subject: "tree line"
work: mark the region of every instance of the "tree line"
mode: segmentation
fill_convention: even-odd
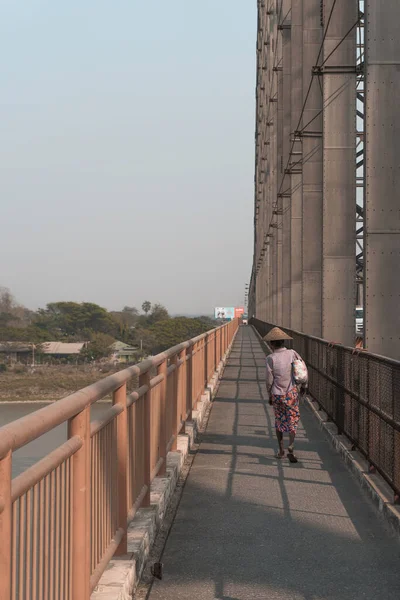
[[[50,303],[36,311],[31,311],[17,302],[9,289],[0,287],[0,342],[27,342],[39,345],[51,341],[76,342],[89,341],[89,346],[83,351],[95,359],[110,353],[109,349],[113,342],[118,340],[141,349],[143,354],[155,354],[181,342],[201,334],[216,326],[214,320],[205,316],[196,318],[178,317],[171,317],[164,305],[146,300],[139,309],[131,306],[125,306],[119,311],[110,311],[94,303],[65,301]]]

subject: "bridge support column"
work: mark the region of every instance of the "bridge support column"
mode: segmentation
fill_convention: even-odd
[[[282,265],[282,325],[291,328],[291,210],[290,195],[291,179],[286,170],[288,165],[291,148],[291,37],[291,10],[292,0],[283,0],[282,20],[280,25],[282,38],[282,96],[280,100],[282,107],[282,118],[283,122],[282,131],[282,156],[280,174],[282,184],[278,198],[278,212],[282,213],[281,219],[282,223],[282,250],[283,254]]]
[[[321,21],[321,0],[304,0],[303,5],[303,96],[305,107],[303,115],[303,126],[313,119],[313,123],[302,132],[303,144],[303,178],[302,182],[303,192],[302,223],[302,267],[303,271],[302,294],[303,330],[309,335],[322,336],[322,221],[323,205],[322,130],[322,110],[323,106],[321,90],[317,78],[313,78],[313,68],[316,64],[321,47],[323,36]]]
[[[284,15],[284,10],[287,0],[279,0],[278,5],[277,38],[277,54],[275,68],[276,70],[275,75],[277,83],[277,152],[276,175],[276,187],[277,191],[274,199],[274,211],[277,225],[276,232],[277,258],[277,285],[276,314],[275,323],[283,325],[283,266],[284,262],[282,217],[283,209],[282,199],[279,194],[283,181],[284,176],[283,172],[284,126],[284,93],[283,70],[283,32],[281,28]]]
[[[300,162],[295,169],[291,170],[290,208],[291,230],[290,243],[291,247],[290,282],[291,287],[290,298],[291,328],[299,331],[303,331],[302,314],[303,281],[302,250],[303,245],[302,230],[303,206],[302,193],[302,167],[301,163],[302,149],[300,138],[294,136],[299,124],[303,103],[303,0],[292,0],[291,23],[291,134],[293,138],[290,148],[291,152],[290,163]]]
[[[323,182],[323,285],[322,337],[353,347],[355,341],[356,269],[355,257],[356,239],[356,176],[355,172],[356,156],[356,76],[355,72],[356,58],[356,27],[348,33],[357,22],[358,8],[356,1],[340,0],[324,0],[323,20],[326,33],[323,53],[324,63],[317,75],[323,83],[324,114],[323,133],[323,157],[324,161]]]
[[[399,308],[400,286],[399,270],[400,224],[399,192],[400,182],[400,113],[399,109],[400,87],[400,39],[398,32],[400,17],[400,3],[396,0],[365,0],[366,26],[366,107],[365,224],[365,301],[364,322],[366,347],[372,352],[400,359],[400,315]]]
[[[280,8],[279,3],[270,2],[269,14],[270,22],[270,63],[269,68],[270,90],[270,96],[269,100],[270,104],[270,143],[269,147],[270,151],[270,179],[269,202],[269,210],[271,227],[268,234],[272,235],[270,249],[271,281],[272,285],[271,304],[271,319],[272,323],[277,323],[278,317],[278,270],[279,266],[278,259],[278,236],[277,217],[273,214],[276,209],[278,172],[277,173],[278,161],[278,80],[276,69],[279,54],[278,27],[278,23]]]
[[[262,234],[265,251],[264,260],[265,275],[263,283],[266,291],[265,316],[266,321],[273,321],[273,300],[274,286],[273,282],[274,270],[273,239],[271,236],[272,231],[270,227],[272,212],[272,204],[273,182],[274,171],[273,154],[274,147],[273,140],[273,107],[271,101],[273,95],[272,68],[274,61],[274,55],[273,50],[275,41],[274,34],[274,9],[268,4],[266,5],[260,5],[259,9],[262,14],[265,14],[265,20],[264,24],[265,32],[265,41],[263,66],[264,72],[264,83],[266,92],[265,99],[265,114],[263,124],[265,135],[264,147],[265,153],[265,176],[264,201],[265,209]]]
[[[265,242],[265,236],[268,218],[269,202],[268,192],[270,183],[269,176],[269,155],[268,151],[269,133],[266,123],[269,115],[269,82],[268,78],[269,72],[269,31],[268,22],[269,18],[267,8],[259,3],[258,9],[257,56],[256,120],[256,153],[255,176],[255,218],[254,222],[255,234],[255,243],[252,279],[253,283],[250,287],[255,295],[254,302],[250,301],[249,305],[253,306],[251,314],[265,320],[268,314],[269,297],[271,290],[271,284],[269,275]]]

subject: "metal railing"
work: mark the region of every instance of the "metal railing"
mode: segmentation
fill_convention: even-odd
[[[156,476],[165,474],[167,452],[176,449],[178,435],[231,343],[239,326],[236,320],[212,331],[180,344],[152,358],[101,380],[53,404],[0,428],[0,576],[1,600],[88,600],[112,556],[127,554],[127,528],[139,508],[150,505],[150,484]],[[11,473],[13,452],[64,422],[68,422],[68,440],[44,458],[13,479]],[[99,421],[90,422],[91,405],[112,393],[113,404]],[[126,385],[138,377],[138,388],[129,394]]]
[[[371,466],[371,470],[376,469],[393,489],[396,502],[400,496],[400,362],[353,348],[346,347],[295,331],[283,328],[293,339],[292,346],[306,361],[309,371],[309,390],[311,395],[337,426],[339,433],[345,434],[351,442],[366,458]],[[250,322],[262,337],[274,326],[252,318]]]

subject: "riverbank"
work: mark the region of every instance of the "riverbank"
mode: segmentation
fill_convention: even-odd
[[[20,368],[0,373],[0,402],[50,402],[58,400],[107,376],[119,369],[80,365],[74,366],[70,365],[52,366],[44,365],[36,368]]]

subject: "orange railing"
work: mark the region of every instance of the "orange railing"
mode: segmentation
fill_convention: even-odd
[[[176,448],[177,437],[231,343],[238,328],[238,321],[234,321],[97,382],[51,405],[0,428],[0,578],[1,600],[88,600],[112,556],[127,553],[127,527],[139,508],[150,505],[150,484],[156,476],[165,474],[167,452]],[[64,422],[68,422],[68,440],[54,451],[15,478],[11,478],[12,453]],[[110,394],[113,398],[112,405],[99,421],[90,422],[91,405]],[[127,393],[127,384],[138,378],[138,384],[133,392]]]

